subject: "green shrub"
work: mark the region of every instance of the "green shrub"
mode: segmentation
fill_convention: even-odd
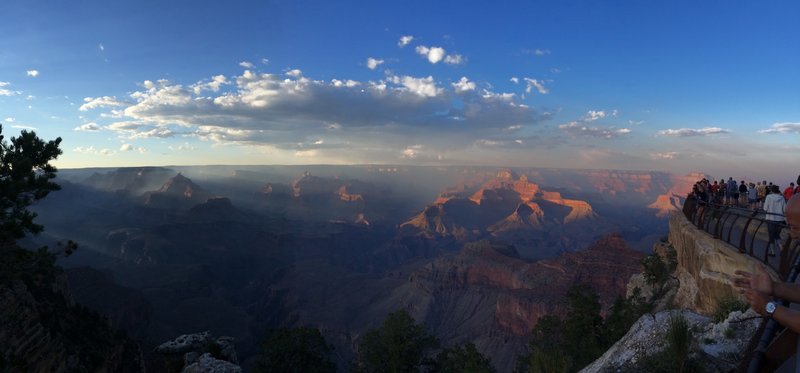
[[[724,321],[732,311],[739,311],[744,312],[750,307],[747,303],[739,299],[731,294],[727,294],[718,300],[716,307],[714,312],[712,316],[713,322],[718,323]]]
[[[669,269],[666,263],[663,262],[659,255],[655,254],[651,254],[642,259],[643,273],[645,280],[648,285],[663,285],[669,279],[670,273]]]

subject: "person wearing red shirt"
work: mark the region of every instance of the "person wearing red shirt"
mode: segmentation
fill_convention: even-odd
[[[792,182],[789,187],[786,188],[783,193],[784,195],[785,200],[787,201],[791,198],[794,193],[795,184]]]

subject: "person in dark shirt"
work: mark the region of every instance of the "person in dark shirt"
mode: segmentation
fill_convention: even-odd
[[[741,180],[741,181],[738,187],[739,197],[738,202],[739,206],[746,205],[746,201],[748,189],[747,185],[746,185],[744,180]]]

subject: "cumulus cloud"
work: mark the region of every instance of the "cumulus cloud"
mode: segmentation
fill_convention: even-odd
[[[122,151],[130,151],[134,150],[134,146],[132,144],[128,144],[126,143],[121,146],[119,150]]]
[[[696,129],[689,128],[671,129],[667,129],[659,131],[658,134],[662,136],[689,137],[698,136],[708,136],[712,135],[725,134],[729,133],[729,131],[718,127],[706,127],[702,128]]]
[[[440,95],[443,91],[443,89],[437,87],[432,76],[430,76],[423,78],[417,78],[409,76],[398,77],[395,76],[390,79],[394,84],[401,84],[410,92],[423,97],[434,97]]]
[[[302,71],[298,69],[293,69],[286,72],[286,75],[296,78],[302,76]]]
[[[34,69],[32,70],[28,70],[26,71],[26,75],[30,77],[37,77],[39,75],[39,71]]]
[[[90,132],[94,132],[99,131],[103,128],[101,126],[93,122],[89,122],[91,123],[86,123],[82,125],[78,126],[73,129],[75,131]]]
[[[519,83],[519,78],[517,77],[511,77],[510,80],[512,83],[517,84]]]
[[[423,148],[423,145],[419,144],[415,144],[417,145],[412,145],[407,147],[401,152],[401,156],[400,157],[404,159],[414,159],[418,157],[421,152]]]
[[[15,118],[13,117],[7,117],[3,120],[6,122],[11,123],[15,122]]]
[[[606,139],[610,139],[631,133],[631,129],[627,128],[604,127],[596,126],[588,126],[584,123],[578,121],[575,121],[560,125],[557,127],[562,131],[570,134],[574,136],[590,137]]]
[[[377,59],[370,57],[367,60],[367,66],[370,70],[374,70],[380,65],[384,63],[384,60],[380,59]]]
[[[401,36],[401,37],[398,42],[398,46],[402,48],[403,47],[407,45],[413,41],[414,37],[410,35],[404,35],[406,36]]]
[[[368,159],[395,160],[406,148],[396,144],[422,144],[432,157],[416,159],[432,159],[451,150],[461,151],[478,139],[507,142],[511,145],[519,146],[515,139],[525,140],[526,146],[534,146],[538,141],[521,138],[517,133],[506,129],[516,126],[531,127],[545,118],[522,103],[514,93],[492,92],[486,89],[478,91],[475,83],[464,77],[457,82],[442,86],[431,76],[418,77],[393,75],[377,81],[333,80],[314,80],[300,74],[293,76],[282,73],[257,73],[246,69],[240,76],[227,78],[230,88],[216,92],[212,89],[195,92],[196,85],[184,85],[164,80],[145,81],[129,97],[130,102],[120,109],[121,119],[104,127],[128,142],[143,138],[189,137],[221,144],[261,146],[298,152],[318,150],[317,155],[342,157],[345,153],[353,159]],[[314,144],[319,138],[325,138],[324,143]]]
[[[774,123],[770,128],[758,131],[760,133],[770,134],[775,133],[800,133],[800,122],[785,122],[783,123]]]
[[[526,83],[526,92],[531,94],[534,89],[541,94],[546,94],[550,91],[544,86],[544,82],[540,80],[525,77],[524,79]]]
[[[90,155],[100,155],[109,156],[115,154],[115,151],[107,148],[97,149],[93,146],[87,147],[77,147],[73,149],[73,152]]]
[[[99,108],[108,107],[114,107],[125,106],[127,103],[124,101],[120,100],[113,96],[103,96],[94,98],[90,97],[84,97],[84,103],[79,108],[80,111],[86,111]]]
[[[462,64],[466,62],[466,60],[462,55],[458,54],[450,54],[445,57],[444,62],[445,63],[451,65],[458,65]]]
[[[435,64],[441,61],[445,58],[446,52],[442,47],[437,47],[417,46],[415,50],[417,54],[418,54],[426,58],[431,64]]]
[[[22,92],[18,91],[14,91],[3,87],[6,87],[10,85],[10,83],[5,81],[0,81],[0,96],[11,96],[18,95]]]
[[[599,111],[591,110],[587,112],[588,113],[584,116],[584,120],[589,122],[601,119],[606,117],[606,112],[601,110]]]
[[[221,86],[225,85],[230,83],[224,75],[217,75],[206,81],[201,81],[192,86],[195,94],[198,95],[203,91],[208,90],[214,92],[218,92]]]
[[[252,69],[254,66],[254,64],[248,61],[241,61],[239,64],[239,66],[249,69]]]
[[[475,83],[470,81],[465,77],[461,77],[461,79],[457,82],[452,84],[456,93],[461,93],[469,91],[473,91],[477,88]]]

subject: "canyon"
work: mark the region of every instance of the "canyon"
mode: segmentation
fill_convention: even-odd
[[[72,238],[82,245],[76,254],[61,261],[76,301],[91,307],[149,347],[179,335],[206,330],[233,337],[244,367],[258,352],[258,342],[268,328],[304,326],[318,327],[337,350],[337,365],[346,367],[361,334],[378,325],[388,313],[403,308],[429,327],[445,346],[472,341],[502,371],[509,371],[524,347],[539,316],[564,312],[566,291],[572,284],[587,283],[600,294],[605,313],[616,297],[624,296],[629,276],[639,271],[639,260],[659,238],[667,235],[666,214],[678,207],[688,182],[699,175],[678,176],[656,172],[498,168],[486,167],[269,166],[193,167],[61,170],[58,181],[64,188],[34,207],[47,231],[27,242],[32,247]]]

